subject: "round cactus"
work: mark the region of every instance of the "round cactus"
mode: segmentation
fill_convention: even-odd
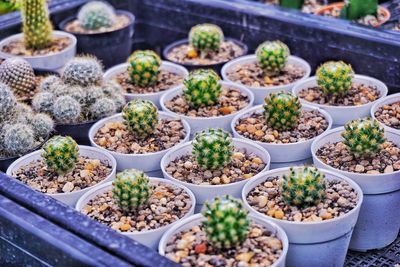
[[[201,69],[191,71],[188,77],[184,81],[185,86],[183,90],[184,96],[191,106],[197,108],[203,106],[208,106],[216,104],[221,93],[221,86],[219,83],[220,78],[217,73],[210,69],[205,70]]]
[[[158,111],[156,106],[151,101],[147,100],[134,99],[127,103],[127,105],[123,108],[122,113],[123,119],[125,124],[132,133],[138,138],[145,138],[154,132],[158,125]]]
[[[116,21],[116,16],[114,8],[110,5],[104,2],[100,1],[93,1],[84,5],[79,11],[77,16],[79,23],[84,29],[89,30],[97,30],[103,27],[110,27],[114,25]]]
[[[208,242],[212,244],[213,247],[220,249],[228,249],[236,247],[246,240],[248,235],[250,222],[248,218],[248,211],[242,207],[242,202],[239,200],[227,195],[221,199],[217,197],[211,204],[207,202],[205,204],[205,208],[202,213],[205,219],[202,223]]]
[[[96,86],[91,86],[83,89],[83,97],[81,103],[84,105],[82,106],[88,107],[95,103],[97,100],[104,97],[104,95],[103,91],[100,87]]]
[[[27,152],[33,148],[35,143],[34,134],[33,130],[29,126],[19,123],[8,126],[5,131],[3,143],[4,149],[7,154],[12,156],[21,155]]]
[[[51,117],[50,116],[45,114],[40,113],[33,116],[31,124],[31,127],[36,137],[43,138],[47,138],[50,134],[54,129],[54,123]]]
[[[80,104],[76,100],[69,96],[60,96],[56,101],[53,107],[53,115],[56,121],[60,123],[72,123],[77,122],[80,116],[81,112],[81,108]]]
[[[83,56],[79,57],[76,57],[67,62],[64,68],[62,75],[62,79],[65,84],[70,85],[76,85],[86,87],[92,85],[100,85],[102,82],[103,72],[102,67],[99,61],[95,57],[87,56]]]
[[[160,71],[161,60],[158,55],[154,52],[150,50],[145,50],[143,51],[136,51],[130,56],[128,60],[129,64],[128,70],[132,83],[138,86],[142,87],[146,87],[152,85],[156,83],[158,79],[158,75]]]
[[[116,111],[116,106],[113,100],[109,98],[100,98],[102,99],[98,99],[91,107],[90,110],[92,115],[94,119],[98,119],[106,117],[111,115],[115,113]]]
[[[193,146],[192,153],[196,160],[199,166],[208,170],[220,169],[224,167],[231,162],[234,148],[230,134],[226,132],[221,129],[214,129],[210,128],[210,129],[202,131],[196,134],[193,140],[192,144]]]
[[[84,90],[79,86],[75,86],[61,85],[56,88],[53,90],[55,97],[66,96],[68,95],[79,102],[82,102],[85,95]]]
[[[109,97],[112,96],[116,95],[123,94],[123,90],[120,84],[117,82],[113,80],[107,80],[109,81],[105,81],[101,87],[104,95]]]
[[[34,113],[31,107],[28,105],[24,103],[17,103],[13,111],[13,118],[12,118],[15,122],[25,124],[31,124],[34,116]]]
[[[79,148],[75,140],[68,136],[65,137],[61,136],[54,136],[45,143],[42,148],[43,150],[42,156],[48,168],[49,169],[59,174],[65,174],[73,171],[79,159]]]
[[[8,85],[15,94],[20,95],[25,95],[29,93],[36,88],[36,80],[34,72],[30,64],[23,58],[16,57],[14,58],[9,58],[4,61],[0,66],[0,82]]]
[[[283,175],[280,184],[280,189],[282,197],[288,205],[293,205],[299,207],[306,207],[318,205],[324,199],[325,195],[326,184],[324,179],[324,175],[316,168],[312,167],[298,167],[296,168],[290,168],[290,175]]]
[[[278,74],[283,70],[287,63],[290,55],[290,51],[287,45],[280,41],[266,41],[259,45],[256,51],[257,62],[263,70],[267,76],[274,76]]]
[[[113,96],[112,99],[114,102],[116,109],[117,112],[121,111],[124,106],[126,105],[126,101],[124,96],[120,94],[117,94]]]
[[[265,98],[264,109],[264,115],[268,126],[276,130],[282,131],[287,130],[293,129],[298,123],[301,112],[301,105],[298,97],[289,93],[280,92],[275,94],[273,93]]]
[[[113,196],[116,200],[119,206],[124,212],[137,211],[143,207],[147,205],[149,199],[152,193],[152,188],[149,182],[148,176],[141,171],[134,169],[127,169],[117,174],[116,179],[112,182],[113,186],[112,193],[113,191]]]
[[[359,119],[348,122],[345,126],[345,131],[341,134],[344,139],[344,143],[349,151],[356,156],[363,156],[367,157],[372,156],[378,152],[382,147],[382,145],[385,141],[384,132],[384,128],[375,120],[369,119]]]
[[[354,77],[354,72],[351,66],[347,64],[342,61],[330,61],[325,63],[318,68],[316,72],[317,82],[318,85],[323,91],[326,95],[342,95],[346,93],[350,89],[352,84],[352,80]]]
[[[216,25],[212,24],[200,24],[191,28],[189,35],[189,41],[191,45],[195,49],[200,52],[217,51],[220,47],[224,39],[224,35],[222,29]]]
[[[53,93],[47,92],[42,92],[37,94],[36,94],[32,101],[32,105],[33,109],[37,112],[42,112],[51,114],[53,110],[53,106],[55,99]]]
[[[50,75],[45,78],[41,80],[39,87],[41,92],[52,92],[54,88],[58,87],[62,82],[61,78],[57,77],[59,76],[52,75]]]
[[[0,83],[0,122],[7,120],[11,114],[17,102],[16,101],[15,97],[10,90],[10,88],[6,85],[2,83]]]

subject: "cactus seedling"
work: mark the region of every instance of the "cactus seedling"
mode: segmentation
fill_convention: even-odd
[[[48,168],[53,171],[59,174],[65,174],[70,172],[74,169],[79,157],[79,148],[76,142],[72,138],[68,136],[64,137],[60,136],[54,136],[45,143],[43,147],[43,151],[42,156]]]
[[[80,104],[76,100],[69,96],[60,96],[56,101],[53,108],[53,115],[56,121],[62,123],[72,123],[78,121],[79,118],[81,113],[81,108]]]
[[[3,143],[5,151],[11,155],[20,155],[32,149],[34,146],[35,141],[34,137],[34,133],[30,127],[21,123],[16,123],[18,124],[9,125],[5,130]]]
[[[318,68],[316,72],[317,79],[317,83],[322,89],[326,95],[342,95],[346,93],[351,87],[354,74],[352,67],[342,61],[330,61],[325,63]]]
[[[200,52],[204,56],[207,52],[214,51],[218,50],[224,39],[224,35],[222,29],[216,25],[212,24],[200,24],[191,28],[189,35],[189,42],[192,47],[196,50]]]
[[[31,66],[27,61],[22,58],[15,57],[13,58],[9,58],[4,61],[0,66],[0,81],[9,86],[13,92],[19,95],[24,95],[30,92],[35,89],[36,84],[35,75],[33,70]]]
[[[154,52],[150,50],[146,50],[142,51],[136,51],[129,57],[128,61],[129,65],[128,70],[131,80],[133,84],[141,87],[145,87],[150,86],[156,83],[158,79],[158,75],[160,71],[161,60],[158,55]]]
[[[376,15],[378,10],[378,0],[347,0],[344,5],[341,11],[340,16],[342,18],[350,20],[355,20],[359,19],[368,15]]]
[[[110,5],[104,2],[100,1],[93,1],[84,5],[79,11],[77,16],[79,23],[84,29],[89,30],[97,30],[103,27],[109,27],[113,26],[116,20],[116,16],[114,8]]]
[[[275,76],[279,74],[283,70],[287,63],[290,55],[290,51],[287,45],[280,41],[266,41],[259,45],[256,51],[256,55],[257,61],[260,66],[264,72],[268,76]]]
[[[65,66],[63,71],[62,78],[63,82],[67,85],[76,85],[85,87],[102,83],[102,79],[103,73],[102,67],[99,61],[95,57],[87,56],[82,56],[80,57],[76,57],[67,62]]]

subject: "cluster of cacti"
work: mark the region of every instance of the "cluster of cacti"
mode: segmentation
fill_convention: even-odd
[[[206,130],[196,133],[194,138],[192,142],[193,149],[192,150],[192,154],[195,158],[199,166],[207,170],[211,170],[220,169],[224,167],[231,162],[234,149],[233,143],[230,134],[226,132],[221,129],[211,129]]]
[[[189,33],[189,42],[192,47],[197,51],[201,52],[201,55],[206,53],[210,51],[215,51],[219,49],[221,45],[224,40],[224,36],[223,32],[219,26],[212,24],[199,24],[193,27],[192,27]]]
[[[153,51],[149,50],[140,50],[136,51],[129,57],[128,62],[129,63],[128,70],[131,80],[132,84],[142,87],[146,87],[152,85],[156,83],[158,79],[158,75],[160,71],[161,60],[157,54]]]
[[[304,1],[305,0],[279,0],[279,5],[283,7],[295,9],[301,9],[303,7]]]
[[[33,148],[35,143],[35,137],[32,128],[27,125],[21,123],[17,123],[12,125],[6,126],[4,129],[4,138],[3,143],[4,149],[8,154],[13,155],[19,155],[25,152],[27,148]]]
[[[315,167],[298,167],[296,168],[291,168],[288,175],[283,175],[280,181],[280,187],[281,195],[284,201],[289,205],[300,207],[305,207],[314,206],[324,200],[325,196],[326,183],[324,175]]]
[[[278,74],[283,70],[287,63],[290,55],[290,51],[287,45],[280,41],[266,41],[259,45],[256,51],[256,55],[257,61],[260,66],[264,72],[268,76],[274,76]]]
[[[351,121],[345,124],[345,131],[341,134],[344,139],[344,143],[349,151],[357,157],[361,156],[368,157],[372,156],[382,149],[382,145],[385,141],[384,132],[384,128],[380,126],[378,122],[369,118],[364,119],[359,119]]]
[[[183,93],[185,98],[189,103],[193,107],[197,108],[203,106],[209,106],[217,103],[219,97],[221,93],[221,85],[219,84],[220,78],[216,72],[211,69],[196,69],[198,70],[191,71],[188,76],[184,81],[184,86]]]
[[[52,112],[54,117],[59,122],[65,124],[72,123],[78,121],[81,113],[81,106],[79,102],[70,96],[67,95],[65,96],[58,97],[54,104]]]
[[[118,206],[125,212],[135,212],[141,209],[146,206],[151,195],[153,190],[151,185],[150,185],[148,176],[144,172],[134,169],[128,169],[121,172],[117,173],[116,178],[113,182],[113,186],[112,193],[113,191],[113,196],[117,202]]]
[[[75,140],[68,136],[54,136],[45,143],[42,148],[43,150],[42,156],[49,170],[53,171],[59,174],[63,174],[71,172],[75,167],[79,159],[79,148]]]
[[[97,30],[103,27],[110,27],[114,25],[116,21],[116,16],[114,8],[110,5],[104,2],[100,1],[93,1],[84,5],[79,11],[77,16],[79,23],[84,29],[89,30]]]
[[[248,235],[250,226],[250,222],[248,218],[248,211],[242,207],[242,202],[227,195],[221,199],[217,197],[211,204],[207,202],[205,204],[205,208],[202,213],[205,219],[202,223],[208,242],[214,247],[218,249],[229,249],[235,247],[245,241]]]
[[[21,96],[28,94],[35,89],[36,85],[36,78],[33,69],[29,63],[25,59],[17,57],[12,57],[14,58],[9,58],[4,61],[0,66],[0,82],[1,82],[9,86],[14,93]]]
[[[124,106],[122,112],[122,116],[125,124],[135,137],[140,138],[145,138],[154,132],[158,125],[159,117],[157,108],[154,103],[148,100],[134,99]]]
[[[12,93],[10,89],[7,85],[0,82],[0,122],[2,123],[8,120],[17,103],[15,96]]]
[[[41,92],[51,91],[59,85],[62,84],[61,78],[55,75],[50,75],[41,80],[39,87]]]
[[[342,18],[351,20],[355,20],[359,19],[368,15],[376,15],[378,10],[378,0],[346,0],[344,5],[341,11],[340,16]]]
[[[79,56],[81,57],[76,57],[67,62],[64,68],[62,75],[62,79],[65,84],[70,86],[75,85],[85,87],[93,85],[101,85],[103,81],[103,72],[101,63],[94,57],[90,56]]]
[[[290,93],[282,92],[277,93],[273,93],[269,95],[265,98],[264,109],[264,115],[267,125],[272,128],[279,131],[290,130],[297,126],[301,112],[301,104],[297,96]]]
[[[354,76],[354,72],[351,66],[347,64],[342,61],[330,61],[325,63],[318,68],[316,72],[317,82],[318,85],[323,91],[326,95],[342,95],[346,93],[350,89],[352,84],[352,80]]]

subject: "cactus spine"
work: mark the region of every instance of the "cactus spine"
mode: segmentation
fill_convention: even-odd
[[[39,87],[41,92],[52,92],[54,88],[55,88],[62,83],[61,79],[57,76],[53,75],[50,75],[45,78],[41,80]]]
[[[67,62],[64,68],[62,75],[62,79],[65,84],[70,86],[75,85],[81,86],[85,87],[93,85],[100,85],[102,82],[103,72],[102,67],[99,61],[95,57],[87,56],[82,56],[80,57],[76,57]]]
[[[200,51],[203,55],[210,51],[217,51],[220,47],[224,39],[224,35],[222,29],[216,25],[212,24],[200,24],[191,28],[189,35],[189,41],[191,45],[195,50]]]
[[[266,41],[259,45],[256,51],[256,55],[257,61],[260,66],[264,72],[268,76],[275,76],[279,74],[283,70],[287,63],[290,55],[290,51],[287,45],[280,41]]]
[[[36,94],[32,101],[32,105],[33,109],[37,112],[52,113],[53,109],[53,105],[55,100],[55,98],[53,94],[48,92],[42,92],[44,93],[40,93]]]
[[[156,83],[158,79],[158,75],[160,71],[161,60],[158,55],[154,52],[150,50],[145,50],[143,51],[136,51],[130,56],[128,60],[129,64],[128,70],[132,83],[136,85],[141,87],[145,87],[150,86]]]
[[[330,61],[325,63],[318,68],[316,72],[317,79],[317,83],[322,89],[326,95],[344,95],[351,87],[354,74],[352,67],[342,61]]]
[[[68,136],[64,137],[60,136],[54,136],[45,143],[43,147],[43,151],[42,156],[48,168],[53,171],[59,174],[65,174],[70,172],[74,169],[79,157],[79,148],[76,142],[72,138]]]
[[[116,16],[114,8],[110,5],[101,1],[93,1],[84,5],[79,11],[77,16],[80,24],[84,29],[89,30],[97,30],[103,27],[109,27],[113,26],[116,20]]]
[[[23,95],[30,92],[35,89],[36,84],[36,80],[34,72],[31,66],[27,61],[22,58],[16,57],[12,58],[7,58],[0,66],[0,82],[2,82],[10,87],[12,91],[18,95]]]
[[[34,133],[37,138],[44,138],[48,137],[53,130],[54,128],[54,123],[51,117],[45,114],[40,114],[40,113],[35,115],[32,119],[31,126]]]
[[[8,86],[0,82],[0,122],[3,122],[9,118],[17,102],[16,101],[15,97]]]
[[[3,145],[6,152],[11,155],[20,155],[30,150],[34,147],[35,141],[34,137],[34,133],[30,127],[26,125],[19,123],[15,123],[17,124],[10,125],[6,127],[4,135]]]
[[[100,99],[99,99],[92,105],[90,110],[93,118],[96,119],[98,119],[109,116],[115,113],[116,111],[116,106],[113,100],[108,98],[102,98]]]
[[[350,20],[355,20],[359,19],[368,15],[376,15],[378,10],[378,0],[347,0],[341,11],[340,16],[342,18]]]
[[[81,112],[81,108],[80,104],[76,100],[69,96],[60,96],[56,101],[53,108],[53,115],[56,121],[60,123],[72,123],[77,122],[80,116]]]

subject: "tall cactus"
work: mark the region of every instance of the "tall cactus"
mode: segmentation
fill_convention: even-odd
[[[376,15],[378,10],[378,0],[347,0],[341,11],[340,17],[343,18],[350,20],[355,20],[359,19],[368,15]]]

